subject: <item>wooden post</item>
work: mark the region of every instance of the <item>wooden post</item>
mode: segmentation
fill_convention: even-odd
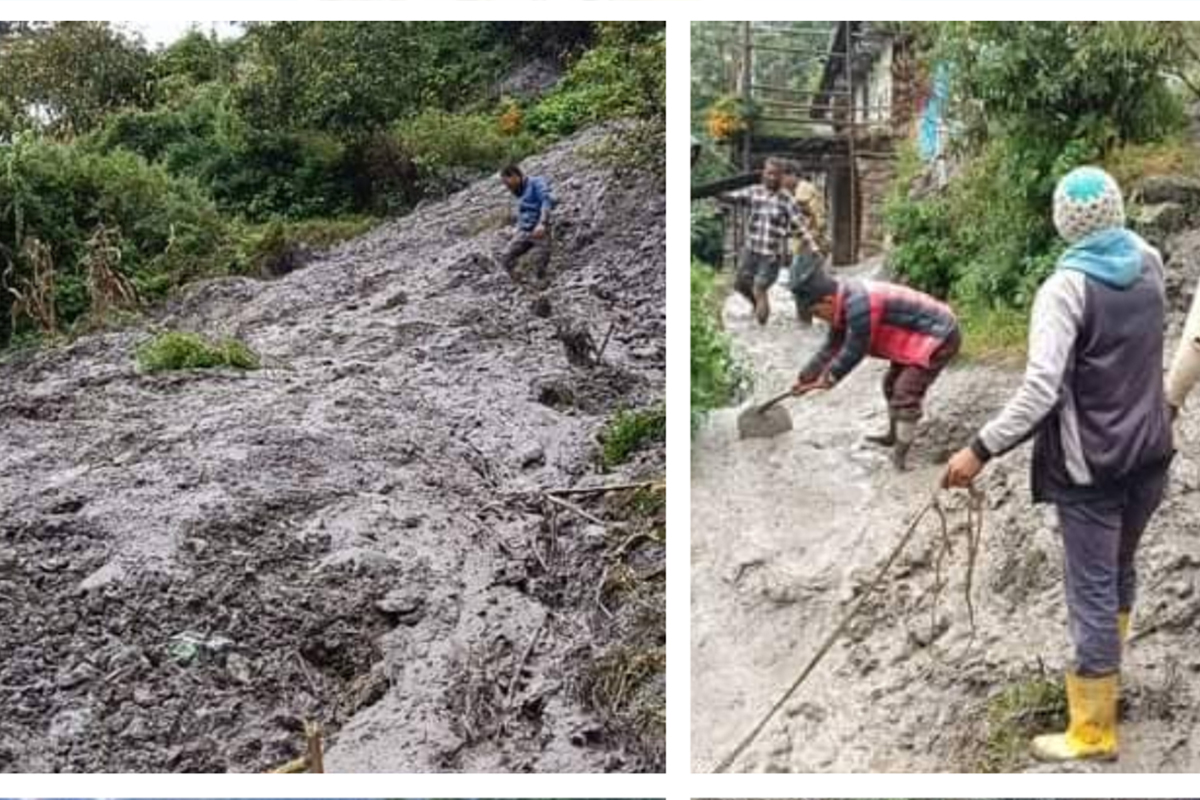
[[[847,130],[849,173],[849,216],[851,261],[856,264],[859,258],[858,199],[858,188],[857,159],[855,151],[855,143],[857,126],[856,113],[856,98],[854,90],[853,57],[854,40],[852,22],[845,22],[845,70],[849,103],[848,110],[850,123]]]
[[[748,109],[752,103],[753,63],[751,22],[743,22],[742,61],[742,84],[741,88],[744,110]],[[743,141],[742,170],[746,174],[752,170],[751,156],[752,138],[752,131],[748,129],[742,132]]]

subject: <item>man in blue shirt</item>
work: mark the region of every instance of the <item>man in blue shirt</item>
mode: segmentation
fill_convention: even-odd
[[[518,198],[517,229],[501,257],[501,265],[514,278],[517,261],[526,253],[531,251],[537,282],[545,283],[547,267],[550,259],[550,215],[554,200],[544,178],[524,175],[518,165],[512,164],[502,169],[501,178],[512,194]]]

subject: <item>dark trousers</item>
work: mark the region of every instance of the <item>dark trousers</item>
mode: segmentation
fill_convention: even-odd
[[[1168,466],[1151,469],[1129,482],[1127,486],[1095,500],[1057,505],[1062,532],[1065,559],[1064,574],[1070,633],[1075,649],[1075,668],[1080,675],[1097,676],[1111,674],[1119,669],[1121,648],[1117,626],[1117,612],[1130,610],[1135,602],[1137,580],[1135,556],[1143,531],[1162,500],[1168,480]]]
[[[911,366],[893,362],[883,380],[883,392],[888,404],[891,417],[898,420],[915,422],[921,418],[925,396],[942,371],[958,353],[961,345],[961,337],[956,329],[933,354],[928,367]]]
[[[518,230],[511,239],[501,257],[501,263],[504,269],[511,274],[515,271],[518,260],[526,253],[532,251],[531,259],[533,263],[536,277],[543,280],[546,276],[547,268],[551,255],[551,238],[549,229],[542,238],[534,238],[531,231]]]

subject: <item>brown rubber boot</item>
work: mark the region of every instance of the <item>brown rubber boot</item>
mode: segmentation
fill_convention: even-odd
[[[892,462],[895,469],[899,472],[907,471],[908,467],[907,458],[916,434],[916,421],[897,421],[895,427],[895,442],[893,446]]]

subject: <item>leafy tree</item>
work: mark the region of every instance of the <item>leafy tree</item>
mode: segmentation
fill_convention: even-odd
[[[922,288],[981,308],[1025,306],[1063,248],[1049,215],[1056,180],[1076,166],[1104,161],[1114,149],[1128,143],[1161,140],[1183,126],[1181,105],[1164,74],[1182,70],[1189,57],[1177,23],[1141,22],[946,22],[914,25],[913,29],[927,65],[949,64],[954,94],[952,113],[958,131],[959,169],[945,191],[909,198],[909,180],[921,172],[913,155],[885,214],[896,245],[891,258],[897,271]]]
[[[104,22],[62,22],[43,27],[28,27],[7,38],[0,54],[0,97],[11,110],[44,122],[45,127],[56,133],[83,132],[93,129],[106,114],[123,107],[143,104],[147,98],[147,77],[151,58],[139,37],[130,37]]]
[[[487,39],[481,23],[354,22],[277,22],[252,24],[248,29],[251,76],[244,89],[242,109],[250,123],[264,128],[287,124],[333,131],[360,131],[376,129],[428,106],[453,110],[479,95],[480,89],[489,85],[500,65],[494,52],[481,47]]]

